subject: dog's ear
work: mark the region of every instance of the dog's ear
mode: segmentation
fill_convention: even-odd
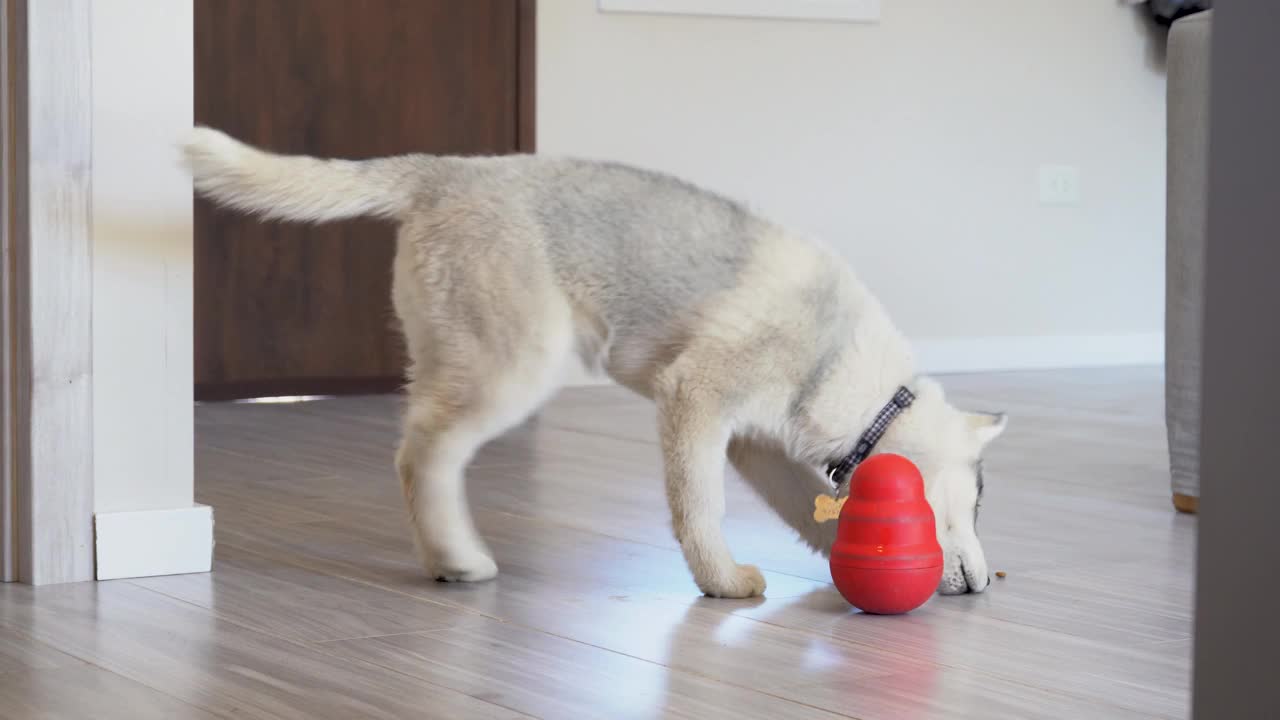
[[[966,413],[966,423],[971,433],[976,439],[980,447],[984,447],[1001,434],[1007,426],[1007,415],[1003,413],[988,413],[982,412],[974,413]]]

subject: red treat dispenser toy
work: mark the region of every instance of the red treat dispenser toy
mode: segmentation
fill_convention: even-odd
[[[815,518],[820,520],[840,503],[837,534],[830,556],[830,567],[835,586],[848,602],[864,612],[874,614],[902,614],[917,608],[930,598],[939,584],[943,571],[943,554],[936,537],[935,518],[925,497],[923,479],[917,467],[905,457],[886,453],[870,457],[856,468],[851,479],[848,497],[842,501],[819,499]]]

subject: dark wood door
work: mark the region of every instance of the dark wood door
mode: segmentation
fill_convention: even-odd
[[[274,151],[356,159],[412,152],[486,154],[533,150],[533,2],[529,0],[195,0],[195,120]],[[397,388],[403,371],[402,347],[393,327],[389,293],[395,229],[387,223],[359,220],[319,226],[260,222],[195,201],[195,375],[197,399],[382,391]]]

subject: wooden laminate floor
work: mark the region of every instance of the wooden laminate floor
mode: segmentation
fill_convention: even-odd
[[[983,595],[934,599],[907,617],[872,617],[851,612],[831,586],[825,561],[808,553],[734,478],[726,530],[736,557],[766,569],[767,598],[732,602],[699,598],[668,528],[651,407],[613,388],[570,389],[533,421],[485,447],[469,474],[478,525],[494,549],[503,574],[481,585],[444,585],[425,580],[415,563],[391,459],[397,430],[397,398],[355,398],[289,405],[208,405],[197,408],[197,500],[215,506],[217,558],[213,574],[47,587],[0,586],[0,717],[5,718],[704,718],[1185,718],[1188,708],[1195,520],[1170,509],[1158,369],[1128,369],[963,376],[946,380],[951,395],[972,408],[1009,410],[1011,429],[989,452],[980,529],[992,568],[1009,573]]]

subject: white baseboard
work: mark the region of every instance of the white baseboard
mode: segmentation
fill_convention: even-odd
[[[927,373],[948,373],[1150,365],[1161,365],[1164,361],[1164,336],[1161,332],[1112,335],[1072,335],[942,338],[925,338],[913,342],[920,371]]]
[[[874,22],[879,20],[881,12],[881,0],[597,0],[597,8],[602,12],[644,13],[803,20],[820,20],[854,22]]]
[[[193,505],[185,508],[142,511],[97,513],[95,519],[97,580],[208,572],[211,568],[213,548],[213,515],[211,506]]]
[[[1164,361],[1164,335],[1160,332],[1111,335],[1073,335],[925,338],[913,341],[920,371],[927,373],[952,373],[1147,365],[1162,365]],[[611,384],[609,378],[574,369],[567,381],[568,386],[594,386]]]

